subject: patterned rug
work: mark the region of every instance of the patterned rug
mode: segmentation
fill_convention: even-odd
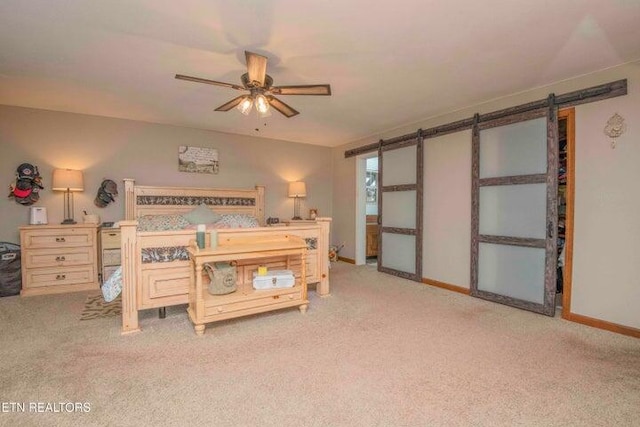
[[[116,316],[121,314],[121,297],[119,296],[111,302],[107,303],[104,299],[102,294],[95,295],[92,295],[87,297],[83,311],[79,320],[88,320],[100,318]]]

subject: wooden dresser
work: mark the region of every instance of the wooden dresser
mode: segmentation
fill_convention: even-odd
[[[91,224],[76,224],[74,225],[39,225],[20,227],[20,233],[22,266],[22,296],[38,295],[69,292],[94,289],[99,289],[97,261],[97,225]]]
[[[366,215],[366,256],[369,257],[377,256],[378,252],[378,240],[379,226],[377,222],[377,215]]]

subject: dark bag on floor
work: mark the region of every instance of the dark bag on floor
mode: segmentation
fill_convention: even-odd
[[[15,244],[4,242],[0,242],[0,297],[12,296],[20,294],[21,289],[21,259],[20,246]]]

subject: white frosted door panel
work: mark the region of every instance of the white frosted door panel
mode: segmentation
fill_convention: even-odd
[[[480,188],[480,201],[479,234],[489,235],[544,239],[546,235],[546,184],[526,184],[522,185],[489,186]]]
[[[381,152],[380,173],[379,177],[381,186],[380,200],[381,229],[379,253],[379,269],[388,269],[393,274],[414,278],[420,276],[420,269],[417,265],[416,257],[417,207],[417,186],[418,164],[423,160],[418,158],[418,145],[401,147]]]
[[[478,271],[478,290],[485,291],[526,301],[540,304],[544,304],[545,266],[545,249],[480,243],[479,248]]]
[[[382,226],[387,227],[412,228],[416,227],[416,191],[397,191],[395,192],[385,192],[382,199]]]
[[[385,186],[407,184],[416,184],[416,146],[406,147],[383,152],[383,168],[382,185]]]
[[[415,274],[415,236],[386,233],[382,232],[382,267],[384,267]]]
[[[479,168],[480,178],[536,174],[547,173],[547,150],[546,117],[540,118],[484,130],[480,131],[480,157]]]

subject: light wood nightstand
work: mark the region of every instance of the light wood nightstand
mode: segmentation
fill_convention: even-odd
[[[101,283],[104,283],[117,269],[121,264],[121,234],[119,228],[100,228],[99,237],[99,266],[101,279]]]
[[[22,296],[38,295],[69,292],[94,289],[99,289],[97,265],[97,225],[91,224],[77,224],[75,225],[38,225],[21,227],[20,231],[22,266]]]

